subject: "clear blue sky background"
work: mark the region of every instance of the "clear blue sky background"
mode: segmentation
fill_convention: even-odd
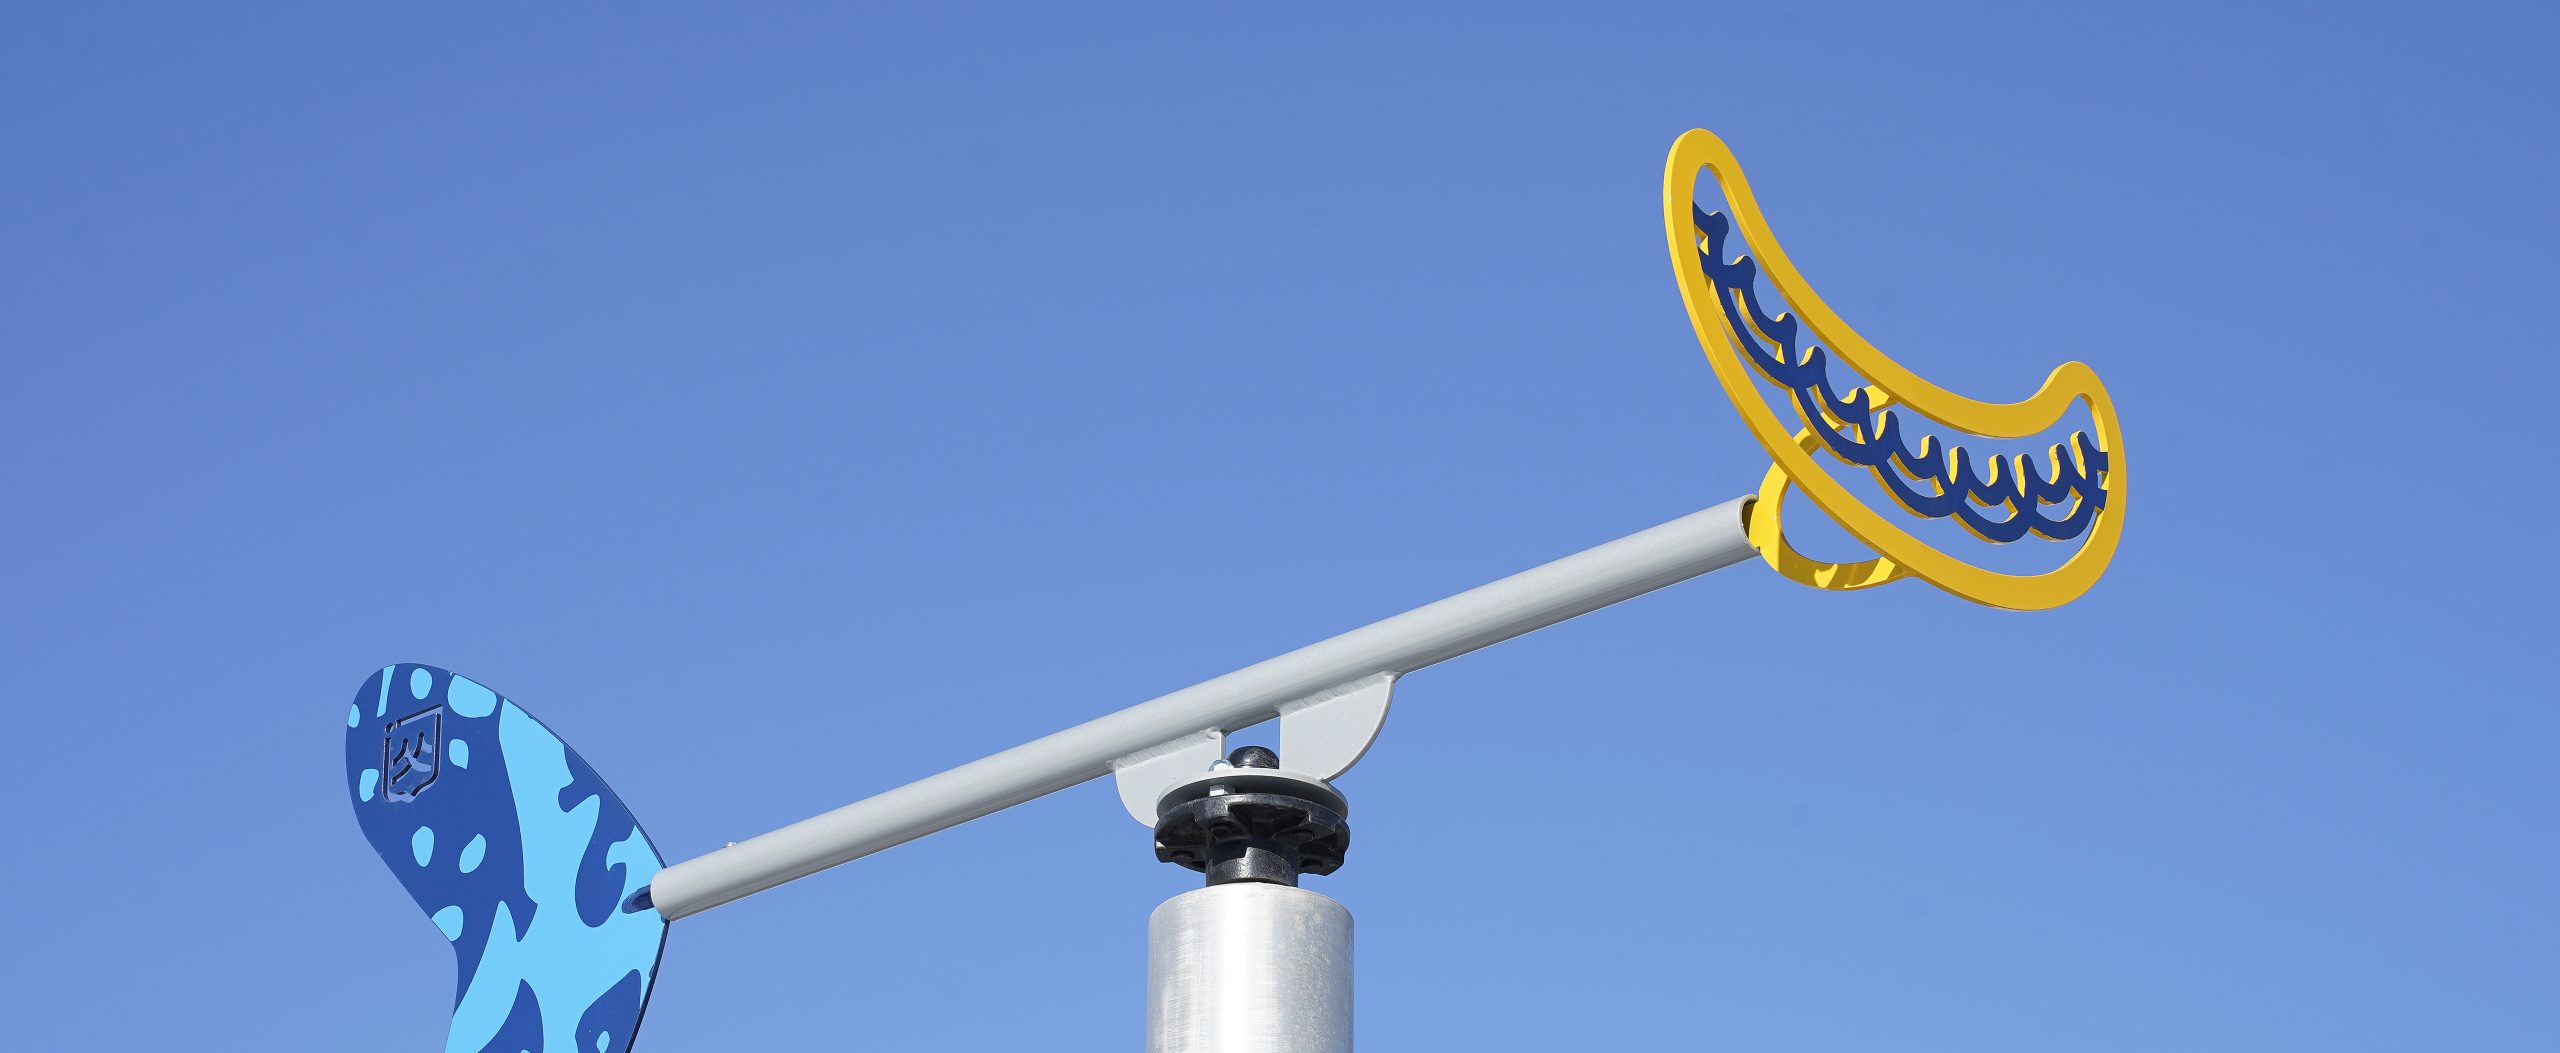
[[[2081,604],[2038,617],[1980,610],[1913,583],[1859,596],[1815,594],[1747,565],[1408,678],[1381,746],[1347,779],[1360,843],[1325,890],[1360,917],[1360,1035],[1371,1049],[2548,1050],[2560,1047],[2560,718],[2550,681],[2550,337],[2555,20],[2535,6],[1655,7],[859,11],[560,5],[12,5],[0,17],[0,452],[8,474],[0,632],[9,671],[0,993],[9,1049],[437,1050],[450,997],[448,951],[359,838],[340,779],[340,713],[365,676],[392,660],[461,669],[541,713],[612,781],[677,859],[1743,492],[1765,464],[1713,387],[1664,261],[1655,186],[1671,139],[1703,124],[1737,146],[1791,252],[1835,306],[1922,374],[1985,398],[2016,398],[2065,357],[2095,363],[2121,403],[2140,480],[2122,558]],[[1129,1050],[1140,1038],[1145,912],[1190,885],[1095,783],[677,925],[641,1049]]]

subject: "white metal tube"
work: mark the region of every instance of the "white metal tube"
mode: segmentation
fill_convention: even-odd
[[[1348,911],[1331,899],[1300,887],[1241,881],[1192,890],[1162,903],[1149,917],[1147,1053],[1353,1053],[1353,921]]]
[[[1231,732],[1274,718],[1279,706],[1360,677],[1383,672],[1406,673],[1745,560],[1755,554],[1743,530],[1747,496],[1703,510],[1415,609],[666,868],[655,877],[648,892],[652,905],[668,919],[680,918],[1107,774],[1113,760],[1212,727]]]

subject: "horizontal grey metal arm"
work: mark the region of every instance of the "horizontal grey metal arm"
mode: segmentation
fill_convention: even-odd
[[[1114,760],[1208,729],[1233,731],[1275,718],[1279,707],[1363,676],[1406,673],[1744,560],[1755,554],[1743,530],[1748,498],[1738,498],[1198,684],[672,866],[657,874],[647,894],[655,908],[669,919],[680,918],[1113,772]]]

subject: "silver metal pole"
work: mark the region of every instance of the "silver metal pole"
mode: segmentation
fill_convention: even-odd
[[[1352,917],[1344,907],[1319,893],[1281,884],[1238,882],[1191,890],[1162,903],[1149,917],[1147,1053],[1351,1053],[1353,1048]]]
[[[1409,672],[1748,559],[1754,554],[1743,529],[1748,498],[1737,498],[984,758],[661,870],[646,893],[651,905],[669,919],[680,918],[1110,773],[1113,760],[1213,727],[1232,732],[1274,718],[1279,706],[1368,674]]]

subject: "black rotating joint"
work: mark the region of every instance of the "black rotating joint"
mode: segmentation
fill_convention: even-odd
[[[1204,873],[1209,885],[1248,881],[1297,886],[1300,874],[1327,875],[1341,867],[1350,840],[1345,799],[1320,779],[1279,770],[1276,755],[1264,747],[1246,746],[1231,752],[1228,767],[1184,782],[1166,793],[1154,831],[1156,858]]]

